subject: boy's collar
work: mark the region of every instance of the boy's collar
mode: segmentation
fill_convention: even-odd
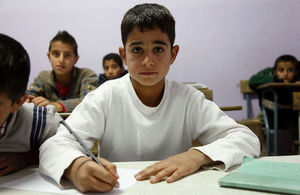
[[[12,114],[10,114],[5,122],[0,128],[0,138],[5,132],[6,128],[10,121],[12,117]]]

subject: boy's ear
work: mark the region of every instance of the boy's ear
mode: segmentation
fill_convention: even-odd
[[[76,58],[75,61],[74,66],[76,64],[79,58],[78,54],[75,58]]]
[[[47,56],[50,61],[50,54],[51,53],[47,52]]]
[[[176,58],[179,51],[179,45],[177,45],[173,46],[173,48],[171,50],[171,63],[169,64],[173,64]]]
[[[24,105],[23,104],[26,100],[28,96],[27,94],[25,95],[24,95],[21,97],[15,102],[14,103],[12,106],[12,110],[11,111],[12,113],[16,113],[20,107],[20,106]]]
[[[125,65],[126,65],[126,56],[125,49],[123,47],[119,47],[119,53],[122,60]]]

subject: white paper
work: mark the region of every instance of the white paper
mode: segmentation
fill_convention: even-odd
[[[0,177],[1,182],[0,187],[5,188],[24,190],[55,193],[62,194],[70,194],[74,195],[78,194],[82,194],[74,187],[70,189],[62,189],[50,178],[39,174],[38,171],[30,172],[24,174],[24,171],[22,174],[17,172],[12,175]],[[105,193],[100,194],[105,194],[114,195],[123,192],[128,188],[136,183],[134,176],[139,170],[133,169],[118,169],[117,171],[119,176],[119,180],[120,188],[114,188],[111,192]],[[9,181],[7,183],[4,178],[7,177]],[[87,194],[98,194],[96,193],[84,193]],[[11,179],[14,177],[16,179]],[[25,170],[20,170],[23,171]]]

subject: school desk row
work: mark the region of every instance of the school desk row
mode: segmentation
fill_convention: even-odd
[[[201,169],[201,170],[187,177],[183,178],[176,182],[172,183],[166,183],[165,181],[155,184],[150,184],[148,180],[133,183],[130,187],[121,192],[111,193],[112,194],[131,194],[129,195],[142,194],[146,195],[150,194],[163,195],[170,194],[174,195],[191,194],[200,194],[221,195],[226,194],[235,195],[239,195],[241,194],[246,195],[250,194],[253,195],[271,194],[269,193],[242,189],[219,187],[218,180],[230,172],[225,172],[214,170]],[[14,185],[13,183],[9,188],[0,188],[0,195],[33,195],[31,194],[39,195],[55,195],[52,193],[42,192],[43,189],[29,191],[20,189],[13,189]],[[149,165],[153,163],[153,161],[144,161],[142,162],[121,162],[115,163],[118,168],[129,169],[142,169]],[[261,159],[269,160],[273,161],[299,163],[300,161],[300,155],[294,155],[292,156],[286,156],[262,157]],[[8,176],[0,177],[0,185],[8,181],[9,180],[18,179],[21,177],[27,177],[24,174],[25,171],[20,171]],[[26,173],[31,174],[39,170],[36,168],[28,168]],[[230,171],[233,171],[239,166],[237,166]],[[40,188],[42,186],[36,186],[36,189]]]

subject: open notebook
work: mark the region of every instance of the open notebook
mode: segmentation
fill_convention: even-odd
[[[249,158],[244,158],[242,165],[238,169],[233,172],[228,174],[219,180],[219,185],[223,187],[243,188],[248,189],[274,192],[289,194],[300,194],[300,164],[293,163],[277,162],[266,160],[257,159]]]

